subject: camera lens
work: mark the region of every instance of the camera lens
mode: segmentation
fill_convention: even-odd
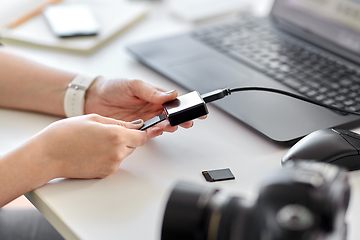
[[[306,230],[313,226],[314,221],[314,217],[310,210],[303,206],[298,204],[290,204],[281,208],[278,212],[276,216],[277,221],[282,228],[290,230],[299,231]]]
[[[205,189],[199,186],[184,183],[180,183],[175,186],[172,192],[167,204],[164,216],[162,230],[162,240],[206,239],[207,233],[207,225],[211,211],[208,204],[211,198],[218,190],[212,189]]]
[[[247,228],[250,216],[250,204],[247,208],[244,200],[238,197],[228,197],[222,194],[217,190],[184,183],[180,183],[175,186],[168,201],[165,212],[163,222],[161,240],[225,240],[232,239],[246,239],[239,236],[248,234]],[[237,236],[236,238],[232,237]]]

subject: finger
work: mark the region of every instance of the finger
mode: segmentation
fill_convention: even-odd
[[[189,128],[193,126],[194,125],[194,121],[190,121],[186,122],[182,124],[179,125],[184,128]],[[196,119],[200,119],[203,120],[207,118],[207,115],[205,115]]]
[[[132,147],[126,146],[124,149],[124,153],[125,157],[129,156],[130,155],[135,151],[136,147]]]
[[[122,160],[129,156],[129,155],[133,153],[136,148],[132,147],[124,146],[118,149],[120,158],[120,160]]]
[[[124,128],[117,134],[121,134],[121,140],[127,147],[131,148],[135,148],[141,146],[142,146],[146,143],[147,139],[147,134],[146,132],[132,129],[128,129]]]
[[[105,117],[95,114],[89,114],[88,117],[92,119],[94,121],[104,124],[110,124],[122,126],[129,129],[139,129],[143,126],[144,122],[142,119],[139,119],[131,122],[127,122],[111,118],[107,117]]]
[[[168,91],[166,92],[152,86],[143,82],[138,80],[135,80],[130,82],[130,88],[135,96],[148,102],[156,104],[161,104],[174,100],[178,95],[177,91],[175,90]]]
[[[147,134],[147,137],[150,138],[154,138],[163,134],[163,129],[162,129],[158,127],[153,127],[151,128],[150,128],[146,130]]]
[[[143,121],[144,120],[140,119],[135,121],[131,122],[118,121],[118,125],[122,127],[119,131],[119,135],[124,142],[127,147],[134,148],[141,146],[145,144],[147,140],[147,133],[138,129],[143,125]]]
[[[182,124],[180,124],[181,127],[186,128],[191,128],[194,124],[194,122],[193,121],[190,121],[186,122]]]
[[[121,124],[125,127],[129,129],[134,129],[138,130],[144,125],[144,121],[141,119],[136,120],[131,122],[122,122]]]
[[[89,114],[87,115],[81,116],[78,118],[84,117],[96,122],[103,124],[111,124],[118,125],[122,124],[123,121],[117,120],[113,118],[105,117],[102,116],[97,114]]]
[[[127,122],[114,119],[100,116],[100,115],[93,114],[93,116],[88,116],[92,118],[96,121],[103,124],[114,125],[115,128],[111,130],[116,132],[120,137],[122,143],[123,142],[126,146],[134,148],[140,146],[144,145],[147,139],[147,133],[143,131],[137,130],[138,129],[143,125],[143,120],[140,119],[133,122]],[[117,128],[120,127],[122,128]]]
[[[178,128],[178,126],[171,126],[168,120],[164,121],[158,124],[157,127],[161,128],[163,131],[168,132],[175,132]]]

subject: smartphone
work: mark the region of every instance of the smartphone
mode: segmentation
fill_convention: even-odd
[[[58,37],[64,38],[68,37],[83,36],[93,36],[98,34],[100,27],[95,17],[90,8],[86,5],[80,5],[53,5],[46,7],[43,11],[43,15],[48,25],[53,33]]]

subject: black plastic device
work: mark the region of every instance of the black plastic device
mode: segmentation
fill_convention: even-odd
[[[229,168],[225,168],[227,169],[222,169],[206,171],[202,171],[202,173],[205,179],[209,182],[215,182],[220,181],[231,180],[236,179]]]
[[[171,126],[176,126],[186,122],[203,116],[208,114],[208,110],[206,104],[206,103],[197,91],[193,91],[186,94],[182,95],[178,97],[174,100],[163,104],[164,114],[161,114],[145,122],[143,126],[139,130],[145,130],[150,127],[166,119],[169,121]]]
[[[295,144],[282,158],[282,165],[289,161],[297,161],[310,160],[334,164],[345,168],[351,171],[358,170],[360,169],[360,135],[347,130],[335,129],[323,129],[314,132],[308,135]]]
[[[170,123],[171,126],[175,126],[200,117],[208,114],[208,110],[204,100],[197,91],[193,91],[181,96],[174,100],[170,102],[163,104],[165,114]]]

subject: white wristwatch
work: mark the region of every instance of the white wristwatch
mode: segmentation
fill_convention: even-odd
[[[98,78],[98,76],[94,77],[94,76],[81,75],[77,75],[72,81],[73,82],[69,83],[66,91],[64,101],[64,105],[65,115],[68,117],[72,117],[82,115],[84,114],[85,93],[88,88],[92,83],[94,80]]]

